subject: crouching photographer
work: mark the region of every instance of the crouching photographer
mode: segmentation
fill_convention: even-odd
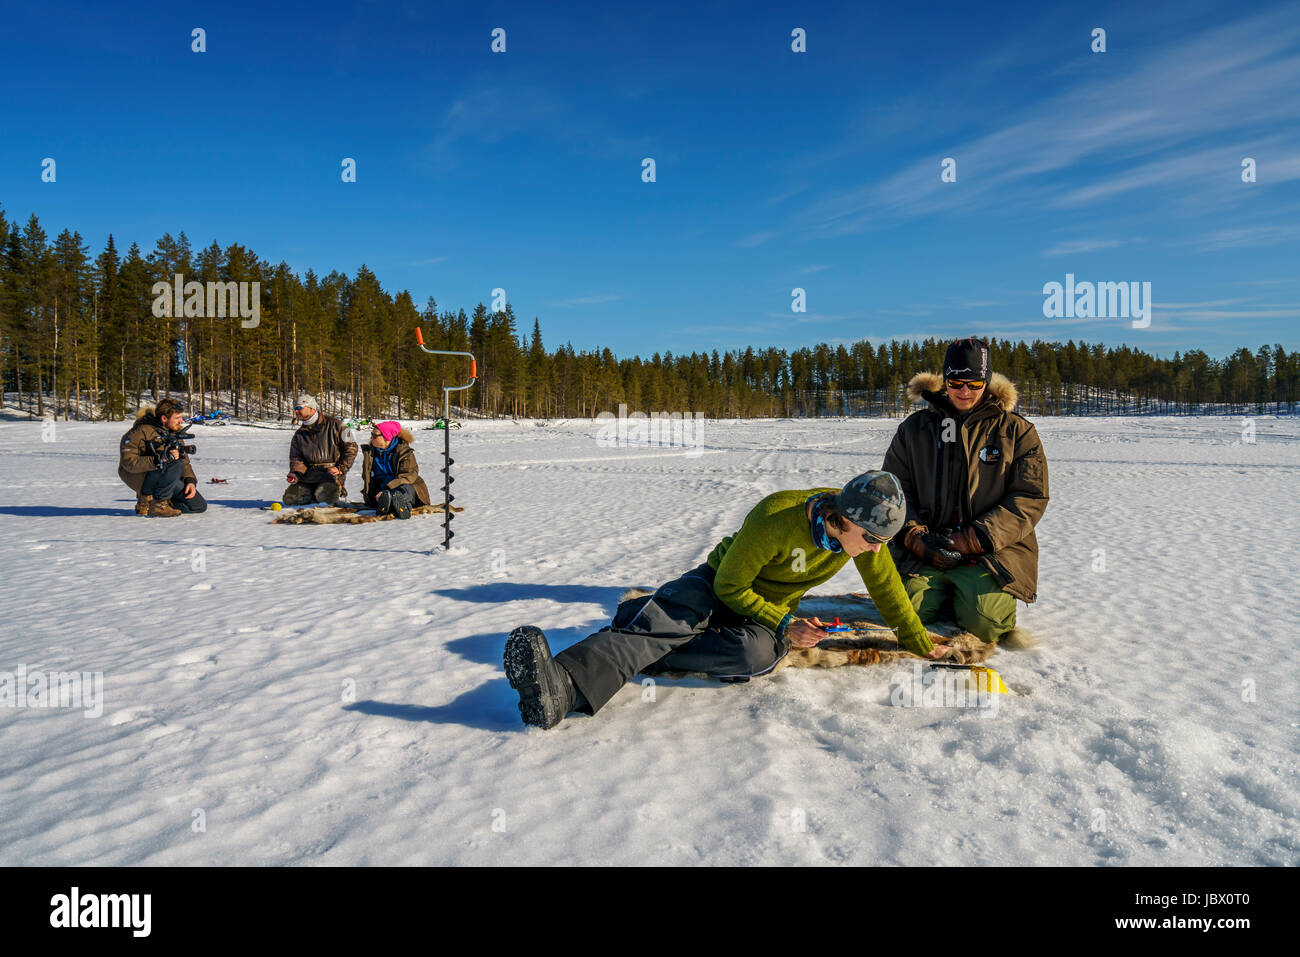
[[[145,407],[138,412],[134,425],[121,439],[118,475],[137,495],[135,514],[149,517],[174,517],[184,513],[202,513],[208,505],[197,490],[197,480],[188,459],[196,448],[183,441],[193,437],[185,431],[184,409],[179,401],[168,398],[160,401],[155,408]]]

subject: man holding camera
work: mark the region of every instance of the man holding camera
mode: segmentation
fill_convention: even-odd
[[[1035,426],[1016,412],[1018,391],[1007,378],[991,370],[990,349],[983,341],[968,338],[951,343],[946,353],[942,376],[922,371],[909,382],[908,393],[914,402],[924,399],[927,406],[911,414],[898,428],[882,466],[900,480],[907,502],[906,522],[889,546],[912,603],[923,623],[951,615],[959,626],[988,642],[1001,642],[1012,647],[1027,647],[1034,639],[1016,626],[1016,600],[1036,600],[1039,546],[1034,531],[1048,504],[1048,469]]]
[[[308,505],[319,503],[332,506],[347,495],[344,486],[345,477],[358,452],[358,445],[341,420],[319,411],[314,396],[302,395],[295,404],[294,410],[299,422],[299,427],[292,438],[289,456],[290,470],[286,477],[289,484],[282,501],[288,505]]]
[[[181,402],[166,397],[154,408],[144,407],[139,412],[132,428],[122,436],[118,475],[137,495],[135,514],[148,517],[175,517],[185,513],[202,513],[208,505],[197,490],[197,480],[188,459],[195,448],[182,440],[190,437],[185,431],[184,411]]]

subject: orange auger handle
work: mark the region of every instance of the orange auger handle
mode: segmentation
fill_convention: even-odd
[[[462,356],[468,357],[471,362],[471,377],[469,382],[461,386],[447,387],[443,388],[445,401],[444,417],[449,419],[450,399],[450,392],[466,390],[474,385],[477,379],[477,364],[476,359],[471,352],[439,350],[429,349],[424,343],[421,329],[418,325],[415,329],[417,342],[420,349],[428,354]]]

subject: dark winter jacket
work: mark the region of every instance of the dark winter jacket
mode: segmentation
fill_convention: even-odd
[[[925,400],[929,405],[911,414],[898,428],[881,468],[896,475],[907,499],[907,517],[903,529],[889,544],[900,573],[914,576],[927,566],[903,545],[909,527],[919,524],[934,532],[972,525],[988,551],[977,558],[1006,592],[1028,603],[1036,599],[1039,550],[1034,530],[1048,503],[1048,468],[1036,429],[1028,420],[1013,411],[1019,397],[1013,383],[996,372],[990,378],[983,400],[962,419],[946,395],[940,375],[920,373],[908,383],[908,396],[914,401]],[[955,441],[942,441],[946,422],[950,424]]]
[[[151,448],[151,443],[167,430],[155,413],[155,406],[140,407],[132,427],[121,438],[118,474],[122,481],[139,495],[147,475],[158,467],[158,460]],[[187,454],[182,452],[180,457],[184,462],[182,475],[185,483],[198,484]]]
[[[362,484],[363,497],[367,504],[375,506],[378,493],[384,489],[395,489],[404,484],[412,485],[418,500],[416,505],[430,505],[431,501],[427,486],[419,474],[414,452],[410,446],[414,436],[404,427],[391,444],[391,462],[395,474],[390,480],[381,483],[378,470],[373,467],[377,450],[367,442],[363,447]]]
[[[290,471],[298,473],[300,480],[311,484],[337,480],[327,472],[330,466],[337,467],[342,474],[337,479],[340,486],[354,461],[359,448],[340,419],[318,411],[316,421],[310,425],[299,426],[292,439],[289,456],[290,462]]]

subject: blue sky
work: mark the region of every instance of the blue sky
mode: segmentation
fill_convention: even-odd
[[[969,334],[1130,344],[1161,355],[1198,347],[1220,356],[1239,346],[1300,342],[1300,4],[1067,4],[936,5],[654,4],[423,3],[195,4],[9,4],[0,49],[6,68],[0,100],[0,202],[11,221],[36,213],[49,233],[78,228],[97,254],[111,230],[121,248],[185,230],[195,244],[244,242],[265,259],[323,273],[369,265],[388,289],[468,310],[502,286],[526,330],[539,316],[548,346],[609,347],[621,355]],[[1081,281],[1151,281],[1155,308],[1149,329],[1122,319],[1044,319],[1042,285],[1070,273]],[[357,183],[340,182],[342,158],[356,158]],[[1090,52],[1092,28],[1107,30],[1107,53]],[[206,29],[207,53],[190,52],[192,28]],[[57,160],[57,183],[40,182],[43,158]],[[1258,182],[1241,182],[1242,158],[1256,159]],[[939,181],[944,157],[957,160],[957,182]],[[791,312],[792,288],[806,289],[807,313]],[[807,53],[791,52],[793,28],[806,29]],[[641,182],[642,158],[655,158],[657,182]],[[490,52],[494,27],[506,29],[506,53]]]

